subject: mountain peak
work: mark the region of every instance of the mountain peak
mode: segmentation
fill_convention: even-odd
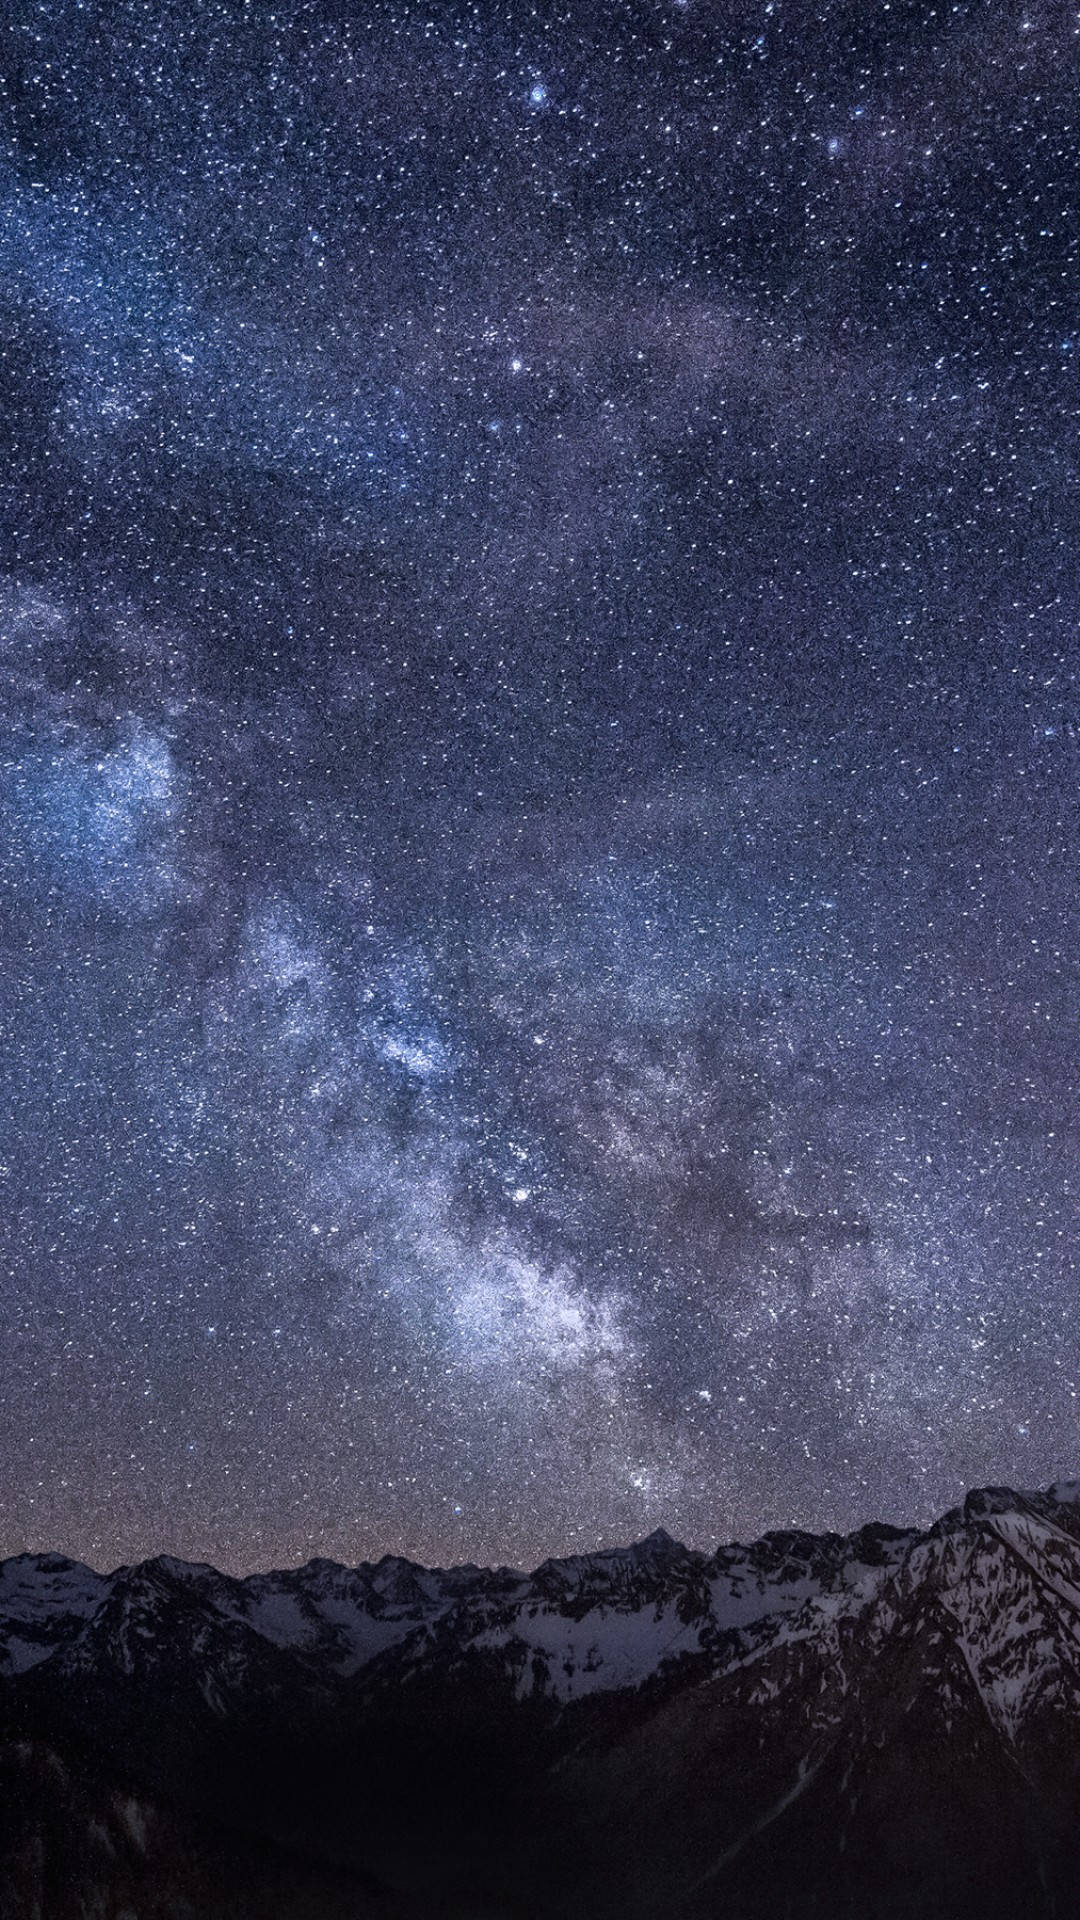
[[[965,1519],[972,1519],[987,1515],[1011,1512],[1024,1507],[1026,1503],[1025,1496],[1004,1485],[988,1485],[968,1492],[962,1505]]]
[[[685,1547],[679,1542],[662,1526],[658,1526],[631,1549],[639,1554],[647,1550],[656,1553],[685,1552]]]

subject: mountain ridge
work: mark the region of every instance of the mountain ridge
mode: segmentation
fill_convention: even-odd
[[[662,1915],[861,1916],[1067,1915],[1080,1860],[1080,1481],[1058,1481],[1039,1491],[983,1486],[921,1530],[871,1522],[846,1535],[783,1529],[704,1553],[658,1530],[629,1546],[545,1560],[535,1568],[425,1567],[392,1555],[351,1568],[318,1557],[299,1568],[237,1577],[162,1554],[103,1575],[59,1554],[15,1555],[0,1564],[0,1755],[27,1810],[17,1862],[0,1818],[0,1920],[69,1920],[67,1906],[4,1901],[54,1834],[80,1825],[110,1834],[111,1855],[88,1840],[76,1915],[134,1912],[172,1918],[189,1893],[187,1859],[202,1861],[198,1914],[238,1914],[234,1862],[252,1846],[285,1851],[254,1913],[291,1920],[305,1912],[305,1874],[327,1913],[506,1914],[557,1920],[582,1910],[634,1920]],[[166,1836],[130,1863],[128,1801],[139,1832]],[[108,1902],[123,1857],[125,1892]]]

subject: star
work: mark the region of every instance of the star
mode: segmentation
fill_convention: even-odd
[[[480,6],[459,20],[384,4],[330,21],[263,13],[235,31],[216,4],[39,10],[21,51],[0,194],[3,484],[0,488],[0,1174],[0,1300],[6,1337],[0,1552],[35,1545],[118,1566],[159,1548],[234,1568],[409,1553],[521,1565],[663,1523],[701,1547],[775,1526],[927,1521],[972,1475],[1036,1485],[1075,1471],[1075,1076],[1075,439],[1066,390],[1077,357],[1066,246],[1072,38],[1048,13],[1017,39],[1039,74],[1012,72],[993,11],[807,9],[640,14]]]

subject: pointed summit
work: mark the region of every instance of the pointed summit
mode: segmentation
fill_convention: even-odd
[[[644,1550],[660,1553],[684,1550],[681,1543],[675,1540],[664,1527],[658,1526],[636,1545],[633,1551],[640,1553]]]

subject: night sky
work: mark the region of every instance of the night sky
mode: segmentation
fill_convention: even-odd
[[[0,1552],[60,1548],[103,1566],[164,1549],[239,1570],[327,1556],[528,1562],[667,1529],[698,1546],[780,1525],[928,1518],[974,1482],[1037,1484],[1080,1469],[1080,1315],[1077,1297],[1077,622],[1080,615],[1080,14],[1060,4],[638,0],[553,5],[13,0],[0,32]]]

